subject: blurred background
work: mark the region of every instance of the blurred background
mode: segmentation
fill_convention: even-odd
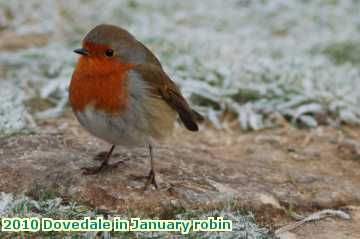
[[[207,1],[162,1],[158,0],[142,1],[135,0],[85,1],[42,1],[38,0],[22,1],[2,1],[0,3],[0,96],[0,132],[5,135],[35,127],[34,120],[61,115],[67,103],[67,88],[77,56],[71,51],[81,44],[82,37],[94,26],[101,23],[112,23],[126,28],[155,52],[174,81],[181,86],[184,93],[200,111],[207,115],[213,125],[218,128],[236,126],[246,129],[258,129],[277,126],[282,118],[297,125],[314,127],[320,124],[337,125],[341,123],[360,124],[360,87],[359,80],[360,46],[360,2],[351,0],[280,1],[217,0]]]
[[[124,217],[197,218],[219,215],[234,221],[234,233],[220,234],[219,238],[268,239],[281,235],[281,239],[304,239],[315,238],[360,239],[360,176],[359,172],[360,146],[360,62],[360,0],[173,0],[169,1],[159,0],[74,0],[70,1],[34,0],[21,1],[0,0],[0,216],[38,216],[68,218],[118,213]],[[97,163],[90,158],[109,145],[88,135],[75,120],[68,105],[68,87],[77,57],[73,50],[80,47],[82,39],[89,30],[101,23],[118,25],[128,30],[158,56],[168,74],[181,88],[185,96],[195,109],[207,116],[209,123],[195,135],[177,128],[175,139],[157,149],[156,164],[161,169],[157,175],[162,189],[143,193],[141,180],[135,180],[132,174],[145,175],[148,160],[146,151],[140,149],[132,155],[124,148],[118,147],[117,158],[131,158],[124,167],[98,177],[84,177],[80,168]],[[307,225],[296,231],[293,223],[321,218],[327,215],[339,218]],[[124,238],[149,237],[146,233],[130,233]],[[173,238],[173,234],[155,234],[162,238]],[[311,216],[314,212],[326,208],[334,209]],[[204,233],[200,238],[214,238],[214,234]],[[88,238],[100,238],[95,234],[87,233]],[[103,233],[101,238],[109,238],[110,234]],[[193,212],[199,207],[206,212]],[[11,235],[0,232],[1,238]]]

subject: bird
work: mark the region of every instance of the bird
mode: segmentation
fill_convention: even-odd
[[[117,145],[130,148],[135,147],[147,147],[150,158],[150,170],[146,178],[145,188],[152,184],[157,190],[158,186],[156,182],[153,153],[153,143],[162,143],[172,135],[175,123],[178,119],[190,131],[199,131],[198,124],[205,119],[200,113],[191,108],[178,87],[165,72],[158,58],[142,43],[126,30],[118,26],[107,24],[102,24],[96,26],[86,34],[82,41],[81,48],[73,51],[80,55],[72,75],[69,87],[69,100],[73,113],[81,125],[94,136],[103,140],[111,145],[110,150],[102,154],[102,161],[99,166],[82,168],[86,175],[96,174],[112,164],[108,163],[114,150]]]

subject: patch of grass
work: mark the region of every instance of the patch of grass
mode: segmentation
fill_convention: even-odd
[[[37,184],[35,184],[25,195],[37,201],[45,201],[54,199],[58,196],[56,192],[49,189],[46,189]]]
[[[28,108],[30,113],[35,113],[47,110],[48,109],[56,106],[56,104],[55,104],[48,99],[45,99],[39,96],[35,96],[31,98],[24,101],[24,105]]]
[[[138,8],[139,5],[136,0],[129,0],[128,3],[128,7],[132,9],[134,9]]]
[[[351,63],[355,65],[360,67],[360,42],[346,41],[344,42],[335,43],[327,47],[323,50],[323,53],[328,56],[337,64]]]
[[[206,219],[209,217],[222,217],[225,219],[232,220],[233,224],[233,232],[191,232],[187,235],[182,235],[179,233],[155,232],[151,233],[143,232],[120,232],[88,233],[78,232],[70,233],[64,232],[60,233],[56,232],[48,232],[28,233],[30,232],[14,233],[0,232],[0,238],[31,238],[35,237],[50,238],[88,238],[178,238],[211,238],[246,239],[250,238],[259,239],[273,239],[272,235],[268,230],[257,226],[253,215],[249,212],[245,210],[237,208],[238,206],[232,203],[220,205],[216,208],[197,210],[190,210],[180,206],[167,209],[157,217],[153,217],[154,219],[158,218],[167,219],[184,219],[188,220],[195,219]],[[135,216],[132,210],[121,212],[111,212],[95,210],[72,203],[65,203],[59,198],[55,198],[53,193],[40,188],[38,193],[32,192],[32,195],[36,195],[37,201],[26,196],[16,197],[10,194],[0,194],[0,204],[5,205],[0,214],[4,217],[49,217],[57,219],[80,219],[85,216],[89,216],[93,218],[100,215],[106,218],[111,218],[117,216],[128,219]]]
[[[180,206],[174,206],[166,208],[162,211],[159,217],[160,218],[165,220],[169,220],[173,219],[178,215],[186,212],[186,210],[183,206],[179,205]]]
[[[24,128],[26,129],[19,130],[15,130],[11,132],[5,132],[0,130],[0,140],[2,140],[10,138],[14,138],[18,137],[23,136],[35,135],[37,132],[37,128]]]

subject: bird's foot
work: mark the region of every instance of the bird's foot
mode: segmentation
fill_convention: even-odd
[[[95,167],[83,167],[82,169],[84,170],[83,174],[86,175],[93,175],[98,173],[104,170],[115,168],[117,168],[119,165],[125,163],[121,160],[111,164],[103,164],[99,166]]]
[[[99,161],[103,161],[106,156],[107,156],[108,152],[107,151],[103,151],[101,152],[100,152],[96,155],[93,157],[93,160]],[[123,161],[129,161],[130,159],[131,158],[127,155],[125,154],[115,153],[111,156],[112,158],[116,157],[120,157],[122,160]]]
[[[93,160],[99,161],[103,161],[106,156],[107,156],[108,152],[107,151],[104,151],[100,152],[93,157]],[[117,157],[121,154],[118,153],[115,153],[111,156],[113,157]]]
[[[147,180],[144,187],[144,191],[146,191],[151,184],[154,185],[155,188],[158,189],[158,185],[155,178],[155,173],[153,169],[151,169],[147,177],[146,178]]]

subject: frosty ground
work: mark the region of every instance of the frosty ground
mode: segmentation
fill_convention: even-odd
[[[33,0],[29,1],[0,1],[0,24],[4,37],[0,45],[3,50],[22,49],[15,52],[2,53],[0,57],[0,72],[5,81],[1,81],[0,94],[5,96],[0,107],[0,130],[6,134],[34,126],[21,103],[25,100],[44,99],[50,104],[35,115],[39,118],[61,115],[67,100],[67,87],[76,57],[71,51],[80,46],[80,40],[89,29],[100,23],[110,23],[125,27],[157,54],[171,78],[181,86],[184,93],[200,111],[207,115],[211,122],[219,128],[223,127],[219,119],[226,112],[230,112],[243,129],[257,129],[273,126],[278,113],[296,124],[314,126],[319,125],[319,118],[329,124],[336,125],[340,122],[360,123],[360,116],[358,106],[360,102],[359,73],[360,51],[359,47],[360,3],[352,0],[280,1],[213,0],[209,1],[163,1],[155,0],[140,2],[135,0],[119,1],[90,1],[85,4],[80,1],[73,1],[71,5],[61,2]],[[19,35],[26,39],[18,39],[13,35]]]

